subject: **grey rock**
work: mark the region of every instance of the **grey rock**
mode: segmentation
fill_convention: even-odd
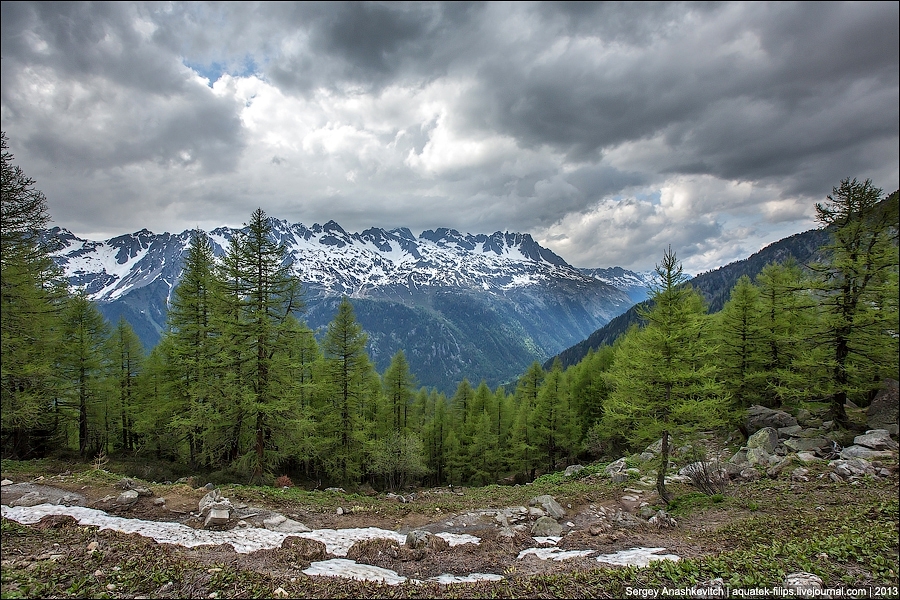
[[[117,489],[124,490],[128,490],[133,489],[136,485],[135,481],[130,478],[122,478],[112,486]]]
[[[611,463],[604,469],[606,474],[610,476],[615,473],[624,471],[626,468],[626,459],[623,457]]]
[[[537,537],[558,536],[562,534],[563,528],[557,521],[550,517],[545,516],[539,518],[535,523],[531,531],[532,536]]]
[[[198,509],[201,515],[206,516],[212,510],[224,510],[230,512],[233,508],[232,504],[229,499],[224,497],[219,490],[212,490],[205,495],[198,503]]]
[[[805,438],[807,437],[801,437],[797,438],[791,438],[784,441],[784,446],[794,452],[803,452],[816,451],[821,449],[830,447],[830,443],[827,439],[819,437]]]
[[[739,475],[739,479],[746,482],[752,482],[758,480],[760,476],[758,471],[754,468],[748,468],[742,470]]]
[[[784,438],[794,437],[799,435],[803,428],[799,425],[794,425],[792,426],[779,428],[778,431],[779,437]]]
[[[230,513],[227,509],[212,508],[208,512],[204,522],[204,527],[222,525],[226,524],[230,517]]]
[[[650,524],[660,529],[667,528],[673,528],[677,526],[677,521],[673,518],[664,510],[659,510],[654,516],[649,519],[649,524]]]
[[[894,435],[900,435],[900,427],[898,423],[900,408],[900,390],[898,390],[898,381],[894,379],[885,379],[882,383],[882,388],[875,396],[867,410],[867,428],[872,429],[883,429]]]
[[[6,479],[2,479],[4,480],[0,481],[0,487],[4,487],[8,485],[12,485],[14,483],[12,480]]]
[[[808,476],[809,470],[803,467],[796,467],[791,473],[791,481],[805,482],[809,481]]]
[[[805,572],[797,572],[787,575],[784,581],[784,587],[793,591],[792,595],[796,597],[807,598],[816,598],[821,596],[821,592],[823,588],[823,583],[822,579],[813,574]]]
[[[343,515],[344,513],[344,509],[343,511],[342,507],[337,507],[336,510],[336,514],[339,515]]]
[[[777,478],[783,471],[786,468],[792,463],[792,459],[789,457],[783,457],[774,464],[771,465],[767,470],[767,475],[771,478]]]
[[[566,476],[572,476],[578,473],[585,468],[581,465],[571,465],[566,468],[564,474]]]
[[[867,430],[864,435],[856,436],[853,441],[855,445],[863,446],[875,450],[898,450],[900,447],[897,442],[891,439],[889,432],[884,429]]]
[[[769,454],[773,453],[777,447],[779,442],[778,431],[771,427],[764,427],[757,431],[748,438],[747,445],[748,449],[760,449]]]
[[[797,419],[783,411],[771,409],[758,405],[753,405],[747,411],[747,415],[745,423],[748,433],[752,434],[761,429],[768,427],[776,429],[793,426],[798,424]]]
[[[747,448],[741,448],[730,458],[728,462],[735,465],[745,465],[749,464],[747,456]]]
[[[839,456],[843,459],[861,458],[869,460],[875,459],[890,458],[894,455],[892,452],[888,451],[873,450],[863,446],[852,446],[842,449]]]
[[[775,456],[771,455],[762,448],[749,448],[747,451],[747,460],[750,465],[754,466],[758,465],[766,467],[778,460]]]
[[[612,519],[612,525],[617,528],[635,528],[644,525],[644,523],[626,511],[618,510]]]
[[[11,503],[11,506],[18,507],[30,507],[49,502],[49,498],[36,491],[32,491],[24,494],[19,498]]]
[[[152,491],[149,488],[141,486],[130,488],[137,492],[139,496],[143,496],[148,497],[153,495]]]
[[[530,506],[539,506],[551,516],[555,519],[559,519],[565,516],[565,510],[551,495],[543,495],[531,499],[529,503]]]
[[[832,468],[833,473],[844,479],[855,477],[860,477],[866,475],[875,475],[876,473],[872,465],[867,460],[860,458],[852,458],[850,459],[842,459],[830,461],[828,465]]]
[[[324,490],[324,491],[334,493],[345,493],[345,489],[338,487],[329,487]]]
[[[799,452],[795,455],[799,461],[805,464],[808,464],[822,461],[822,459],[818,457],[814,454],[810,452]]]
[[[263,521],[263,526],[270,531],[285,533],[305,533],[312,530],[304,524],[279,514],[275,514]]]
[[[161,497],[159,497],[154,499],[153,504],[157,506],[164,506],[166,503],[166,499]]]
[[[215,489],[215,485],[213,483],[209,482],[204,487],[204,489],[211,491]]]
[[[616,472],[610,476],[612,483],[622,483],[628,480],[628,474],[624,472]]]
[[[135,490],[128,489],[124,491],[117,497],[116,501],[121,504],[132,504],[136,502],[139,497],[139,493]]]
[[[546,512],[541,508],[536,507],[532,507],[528,509],[529,515],[535,517],[541,517],[546,516]]]
[[[656,455],[650,452],[644,451],[646,452],[641,453],[640,455],[640,459],[644,462],[648,462],[653,460],[656,456]]]

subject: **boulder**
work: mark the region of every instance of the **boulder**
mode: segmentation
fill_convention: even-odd
[[[742,448],[734,454],[728,461],[731,464],[739,466],[749,464],[747,453],[747,448]]]
[[[894,454],[892,452],[888,451],[873,450],[864,446],[859,446],[855,445],[843,449],[840,453],[840,457],[845,460],[855,458],[860,458],[868,460],[887,458],[892,458]]]
[[[864,435],[859,435],[854,438],[854,444],[876,450],[898,450],[899,444],[890,437],[890,433],[885,429],[867,430]]]
[[[813,574],[805,572],[798,572],[787,575],[784,581],[784,587],[788,590],[792,590],[790,595],[803,598],[819,598],[822,594],[823,586],[823,582],[821,578]]]
[[[797,467],[792,471],[791,476],[791,481],[801,482],[805,482],[809,481],[808,476],[809,470],[803,467]]]
[[[780,428],[793,426],[798,424],[797,420],[789,414],[783,411],[771,409],[758,405],[753,405],[747,411],[747,416],[745,421],[745,425],[748,433],[752,434],[766,427],[770,427],[776,430]]]
[[[809,452],[799,452],[795,455],[799,461],[805,464],[817,462],[823,461],[813,453]]]
[[[545,516],[539,518],[532,527],[531,534],[534,537],[553,537],[560,536],[563,530],[561,525],[557,521],[550,517]]]
[[[46,503],[49,503],[49,498],[36,491],[32,491],[24,494],[19,498],[11,503],[11,506],[16,507],[30,507]]]
[[[285,533],[304,533],[312,530],[302,523],[288,518],[280,514],[275,514],[263,521],[263,526],[270,531]]]
[[[898,426],[898,413],[900,413],[900,391],[898,391],[898,381],[893,379],[885,379],[882,384],[882,388],[875,396],[867,410],[867,427],[872,430],[881,429],[887,430],[891,435],[900,435],[900,426]]]
[[[853,458],[846,460],[843,459],[830,461],[829,466],[833,469],[833,473],[840,477],[838,478],[846,479],[852,477],[859,477],[867,475],[876,475],[875,471],[871,464],[866,460],[861,458]]]
[[[795,438],[791,438],[784,441],[784,446],[794,452],[814,452],[825,448],[829,448],[831,444],[827,439],[820,437],[813,437],[809,438],[805,437],[799,437]]]
[[[14,483],[12,480],[6,479],[2,479],[4,480],[0,481],[0,486],[4,487],[8,485],[12,485]]]
[[[218,508],[211,508],[207,513],[204,523],[204,527],[222,525],[226,524],[230,518],[230,514],[229,510]]]
[[[409,532],[408,532],[405,543],[408,548],[413,549],[423,549],[427,546],[430,539],[434,535],[430,532],[422,530],[414,530]]]
[[[584,467],[581,465],[570,465],[565,469],[564,476],[572,476],[580,472]]]
[[[778,433],[780,438],[786,438],[798,436],[802,430],[802,426],[798,425],[795,425],[787,427],[782,427],[778,429]]]
[[[547,514],[555,519],[559,519],[565,516],[565,510],[551,495],[543,495],[531,499],[529,503],[530,506],[540,506]]]
[[[117,497],[116,501],[121,504],[131,504],[135,503],[139,499],[139,495],[138,491],[129,489],[124,491]]]
[[[750,465],[754,466],[758,465],[767,467],[770,463],[771,465],[779,459],[775,456],[771,455],[762,448],[749,448],[747,451],[747,460]]]
[[[615,473],[622,472],[626,469],[626,459],[623,457],[611,463],[604,469],[606,474],[611,476]]]
[[[779,439],[777,430],[771,427],[763,427],[750,436],[747,442],[748,449],[761,449],[770,454],[774,452],[778,445]]]
[[[198,506],[199,511],[202,516],[206,517],[212,510],[225,511],[229,513],[233,508],[232,504],[229,499],[222,496],[220,491],[216,489],[209,492],[199,501]]]

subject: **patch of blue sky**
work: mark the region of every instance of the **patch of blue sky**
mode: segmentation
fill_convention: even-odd
[[[246,77],[259,73],[259,66],[251,56],[247,55],[241,60],[222,62],[215,61],[208,63],[197,63],[187,60],[183,60],[183,64],[208,81],[210,88],[222,75],[227,74],[233,77]]]

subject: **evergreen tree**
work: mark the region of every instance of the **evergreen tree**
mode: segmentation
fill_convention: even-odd
[[[35,182],[14,165],[5,133],[0,133],[2,168],[0,172],[0,355],[0,429],[3,439],[3,455],[20,458],[46,452],[51,437],[55,432],[55,423],[58,412],[54,406],[58,393],[59,382],[55,366],[56,351],[60,346],[60,314],[65,292],[49,254],[49,248],[41,242],[41,235],[50,219],[44,194],[35,188]]]
[[[94,305],[82,293],[70,299],[63,321],[63,337],[59,368],[61,376],[67,384],[64,406],[75,410],[77,427],[77,447],[82,458],[94,453],[108,451],[109,434],[118,415],[110,413],[109,394],[106,388],[108,368],[107,346],[110,333],[108,324]]]
[[[336,316],[328,325],[323,343],[330,397],[330,401],[322,409],[319,417],[320,435],[324,444],[319,455],[330,475],[339,477],[344,483],[361,474],[363,454],[362,449],[365,434],[363,416],[364,407],[370,400],[371,389],[367,384],[374,369],[365,350],[367,336],[356,320],[352,306],[345,296],[339,306]]]
[[[726,390],[732,395],[736,405],[745,408],[761,400],[760,390],[766,383],[760,376],[763,370],[764,355],[762,346],[760,292],[753,284],[748,276],[744,275],[738,280],[722,310],[714,318],[718,322],[719,362],[720,374]]]
[[[662,445],[657,480],[657,489],[663,501],[670,502],[672,498],[665,486],[665,476],[668,468],[671,435],[687,436],[699,427],[712,427],[723,423],[728,410],[726,399],[716,381],[716,369],[706,359],[715,350],[703,328],[705,313],[702,299],[685,281],[681,265],[672,251],[668,249],[656,270],[658,281],[652,289],[652,308],[643,313],[648,325],[643,329],[630,331],[620,348],[609,374],[615,387],[607,402],[604,420],[606,431],[630,431],[633,443],[638,446],[662,438]]]
[[[536,467],[539,461],[536,452],[536,441],[533,426],[532,414],[538,402],[541,387],[545,374],[540,364],[534,361],[518,383],[515,394],[515,414],[509,450],[509,462],[514,469],[522,473],[529,481],[534,479]]]
[[[546,462],[548,472],[553,472],[558,459],[563,455],[568,455],[574,445],[574,421],[568,398],[568,394],[564,388],[561,363],[557,359],[543,381],[534,410],[531,415],[536,449]]]
[[[137,442],[135,424],[136,404],[138,400],[137,380],[142,369],[144,358],[144,349],[139,339],[124,317],[120,317],[110,339],[110,359],[118,403],[119,419],[121,430],[114,448],[130,452],[137,449]]]
[[[409,410],[414,391],[415,384],[403,351],[399,350],[394,356],[383,377],[383,392],[388,402],[390,413],[390,429],[397,433],[409,428]]]
[[[882,190],[873,186],[869,179],[862,182],[847,178],[834,188],[826,203],[816,203],[817,220],[832,232],[832,241],[823,248],[830,256],[830,264],[815,267],[820,277],[819,290],[823,296],[822,307],[825,315],[824,336],[831,353],[832,416],[838,425],[846,428],[849,424],[844,406],[849,398],[868,391],[885,371],[896,377],[897,334],[897,313],[892,307],[897,296],[898,245],[897,193],[882,202]],[[884,359],[888,360],[886,369],[878,363]]]

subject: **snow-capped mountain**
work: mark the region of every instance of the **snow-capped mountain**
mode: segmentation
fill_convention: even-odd
[[[298,275],[308,289],[308,311],[302,316],[314,330],[330,322],[341,296],[350,296],[362,325],[369,335],[369,353],[382,370],[396,351],[402,348],[421,384],[447,389],[466,376],[476,384],[483,377],[493,386],[515,377],[534,360],[541,360],[580,340],[634,304],[626,286],[618,290],[615,284],[640,280],[639,275],[626,271],[602,274],[579,270],[533,240],[529,234],[496,232],[490,235],[461,233],[452,229],[427,230],[416,236],[406,228],[389,230],[373,228],[350,234],[333,221],[309,227],[272,219],[273,237],[286,246]],[[148,347],[155,345],[164,327],[167,303],[181,275],[183,259],[193,232],[155,234],[145,230],[103,241],[82,240],[62,228],[48,231],[60,245],[53,257],[73,287],[83,288],[111,321],[124,316]],[[217,254],[224,253],[236,230],[221,227],[208,233]]]
[[[655,277],[655,271],[648,271],[636,272],[617,267],[608,268],[580,269],[582,273],[586,274],[625,292],[634,303],[641,302],[649,297],[649,288]]]

